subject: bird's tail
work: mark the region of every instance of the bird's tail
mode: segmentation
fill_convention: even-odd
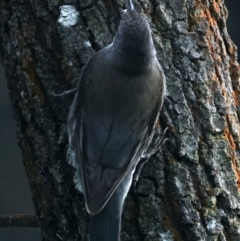
[[[121,195],[117,192],[115,192],[109,200],[103,209],[98,214],[94,215],[91,216],[90,225],[90,241],[120,241],[121,219],[122,210],[123,202],[123,198],[118,196]]]

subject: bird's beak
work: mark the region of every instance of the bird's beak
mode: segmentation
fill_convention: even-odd
[[[132,0],[128,0],[128,4],[127,9],[129,11],[134,10],[134,6],[132,2]]]

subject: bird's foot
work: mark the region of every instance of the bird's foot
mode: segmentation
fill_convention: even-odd
[[[133,184],[134,190],[136,189],[136,185],[138,181],[141,171],[144,165],[150,158],[152,156],[157,153],[160,149],[161,146],[166,142],[168,138],[165,138],[165,135],[167,131],[168,127],[167,126],[161,134],[161,132],[160,126],[156,127],[153,139],[147,150],[142,157],[139,164],[138,164],[135,172],[133,176]]]
[[[149,146],[147,150],[142,157],[148,159],[159,151],[162,145],[164,145],[168,138],[165,138],[165,135],[168,129],[168,127],[167,126],[161,134],[161,129],[159,126],[155,128],[155,132],[152,141]]]

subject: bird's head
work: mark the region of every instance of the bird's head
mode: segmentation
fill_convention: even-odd
[[[122,16],[118,30],[115,36],[113,44],[117,47],[125,51],[134,53],[143,54],[155,54],[155,50],[153,44],[150,28],[145,16],[141,13],[135,10],[132,0],[128,0],[127,9]]]

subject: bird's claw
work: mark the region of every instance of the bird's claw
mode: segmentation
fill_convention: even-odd
[[[137,168],[133,176],[133,187],[135,191],[136,189],[136,185],[138,181],[140,174],[144,164],[148,161],[150,157],[157,153],[160,149],[161,146],[164,145],[168,138],[164,138],[166,133],[168,129],[168,127],[167,126],[161,134],[161,132],[160,127],[156,127],[155,133],[154,134],[153,139],[147,150],[140,161],[141,163],[137,165]]]
[[[153,139],[147,150],[144,155],[145,158],[145,155],[148,159],[159,151],[161,146],[165,144],[165,143],[168,139],[169,138],[164,138],[166,133],[168,129],[168,127],[167,126],[161,134],[160,127],[157,127],[157,128],[154,134]]]
[[[59,94],[56,94],[53,90],[52,95],[55,97],[62,97],[77,91],[77,87],[72,89],[71,89],[63,92]]]

